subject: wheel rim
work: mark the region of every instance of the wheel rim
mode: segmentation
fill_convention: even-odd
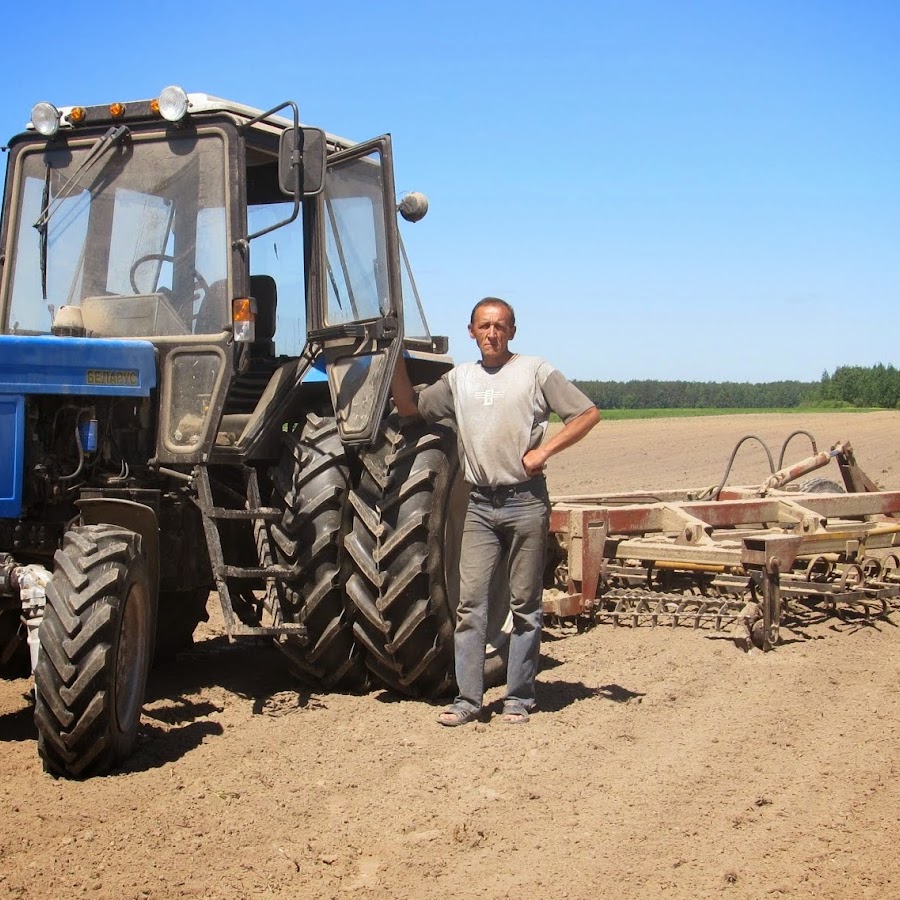
[[[125,598],[116,650],[115,681],[115,713],[119,731],[126,731],[136,719],[143,701],[143,676],[147,668],[147,615],[146,592],[141,584],[132,584]]]

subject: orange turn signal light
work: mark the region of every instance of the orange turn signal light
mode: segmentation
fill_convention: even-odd
[[[73,124],[79,124],[85,121],[86,115],[86,110],[82,107],[74,107],[68,112],[67,119]]]
[[[251,298],[238,298],[233,300],[233,322],[251,322],[255,320],[255,301]]]
[[[232,301],[233,317],[233,325],[234,341],[241,343],[252,343],[255,339],[256,301],[252,298],[237,298]]]
[[[118,102],[110,104],[109,109],[110,114],[114,119],[121,118],[125,112],[125,108],[124,104]]]

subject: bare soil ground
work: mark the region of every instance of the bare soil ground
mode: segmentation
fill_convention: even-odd
[[[497,714],[500,690],[490,692],[490,721],[452,730],[436,725],[436,707],[383,693],[354,697],[311,692],[293,679],[275,650],[225,642],[216,619],[200,629],[194,649],[154,675],[137,751],[121,772],[84,783],[55,780],[41,772],[25,681],[0,681],[0,897],[204,898],[443,898],[450,897],[883,898],[900,896],[900,864],[895,847],[900,806],[900,614],[872,627],[849,627],[834,619],[792,635],[774,653],[741,653],[730,640],[691,630],[599,627],[580,634],[549,630],[544,640],[538,712],[525,727],[502,725]],[[737,438],[752,431],[777,450],[791,430],[809,428],[824,445],[851,439],[860,463],[882,487],[900,489],[897,449],[900,413],[852,414],[757,416],[602,423],[584,442],[551,462],[549,476],[554,494],[716,484]],[[769,472],[761,451],[747,446],[732,479],[756,484]],[[787,459],[807,456],[808,443],[797,437]]]

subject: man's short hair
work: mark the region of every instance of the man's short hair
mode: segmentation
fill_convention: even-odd
[[[474,325],[475,316],[478,310],[484,306],[491,305],[498,305],[503,307],[507,310],[511,326],[515,326],[515,312],[511,304],[501,298],[493,297],[485,297],[477,302],[472,311],[470,318],[470,325]]]

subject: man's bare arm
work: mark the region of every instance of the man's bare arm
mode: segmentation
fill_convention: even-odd
[[[538,447],[527,452],[523,458],[523,464],[528,475],[535,475],[540,474],[549,458],[582,439],[600,420],[600,412],[596,407],[592,407],[570,421],[554,436]]]
[[[398,412],[402,416],[415,416],[419,414],[415,398],[415,392],[409,376],[405,360],[401,352],[397,360],[391,383],[392,396]]]

